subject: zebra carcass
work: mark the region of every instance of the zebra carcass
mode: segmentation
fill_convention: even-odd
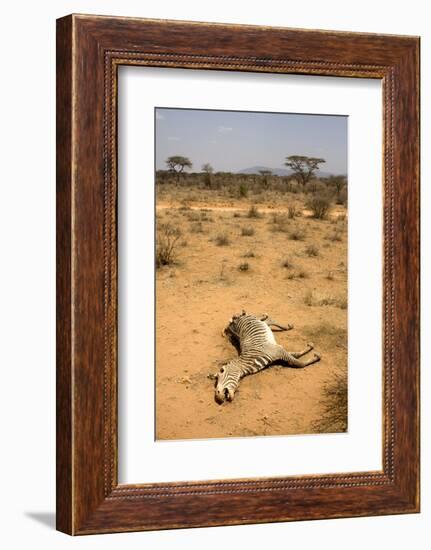
[[[245,376],[256,373],[277,363],[294,368],[302,368],[317,362],[321,359],[320,354],[315,353],[312,359],[300,362],[299,358],[308,353],[315,347],[310,342],[305,349],[299,352],[289,352],[277,343],[271,327],[284,331],[292,329],[292,324],[285,327],[274,322],[266,314],[259,317],[244,312],[231,318],[228,325],[223,331],[224,335],[228,336],[239,352],[239,356],[229,361],[223,365],[218,373],[212,376],[216,381],[215,390],[215,399],[220,404],[226,401],[232,401],[241,379]]]

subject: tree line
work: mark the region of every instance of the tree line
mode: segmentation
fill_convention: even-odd
[[[284,165],[292,170],[291,176],[297,180],[301,184],[305,187],[314,177],[321,164],[325,164],[326,160],[322,158],[299,155],[292,155],[285,158]],[[170,157],[165,161],[169,171],[175,176],[178,182],[185,169],[191,169],[193,165],[189,158],[181,155],[175,155]],[[208,162],[202,165],[201,170],[205,175],[205,179],[209,182],[214,171],[213,167]],[[330,176],[339,193],[345,182],[345,176]],[[266,186],[269,177],[273,174],[271,170],[260,170],[259,172],[262,177],[262,181]]]

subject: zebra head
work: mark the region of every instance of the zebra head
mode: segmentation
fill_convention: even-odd
[[[241,375],[241,370],[237,364],[238,360],[234,359],[221,367],[220,371],[216,374],[215,397],[216,402],[220,404],[224,403],[226,401],[232,401],[236,390],[238,386]]]

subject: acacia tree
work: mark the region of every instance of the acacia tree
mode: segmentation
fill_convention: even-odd
[[[294,177],[304,186],[310,181],[319,167],[319,165],[325,163],[325,159],[321,158],[311,157],[297,155],[293,155],[286,158],[285,165],[292,169]]]
[[[338,197],[340,193],[343,188],[347,183],[347,179],[346,176],[342,175],[331,175],[326,180],[328,185],[333,185],[336,189]]]
[[[259,172],[262,177],[262,182],[264,189],[267,189],[268,187],[268,177],[272,175],[272,171],[268,169],[261,169],[263,170],[259,170]]]
[[[211,188],[212,182],[212,175],[214,171],[213,167],[208,163],[206,163],[202,165],[202,171],[203,171],[205,175],[204,179],[206,187]]]
[[[326,179],[326,183],[335,187],[336,191],[336,196],[337,204],[342,204],[341,193],[343,189],[347,184],[347,177],[343,175],[331,175]]]
[[[177,182],[179,181],[180,175],[184,170],[186,168],[192,168],[192,163],[189,158],[182,156],[176,155],[178,156],[173,156],[169,157],[166,161],[167,166],[170,171],[176,174]]]
[[[214,170],[211,164],[207,163],[206,162],[203,166],[202,164],[202,171],[206,173],[212,174]]]

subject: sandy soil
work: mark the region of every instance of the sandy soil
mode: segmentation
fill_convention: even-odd
[[[328,220],[314,220],[302,208],[299,217],[274,223],[272,212],[287,212],[287,202],[259,207],[261,218],[247,218],[250,202],[232,199],[227,205],[221,201],[193,203],[193,208],[186,208],[179,203],[162,197],[157,204],[158,223],[168,223],[180,229],[182,234],[177,251],[176,264],[156,270],[156,439],[177,439],[299,434],[315,433],[322,430],[318,424],[327,406],[324,389],[335,376],[347,377],[347,225],[345,207],[335,207]],[[214,382],[207,377],[208,373],[215,373],[224,362],[236,355],[235,349],[221,334],[230,317],[242,310],[257,314],[266,312],[281,324],[292,323],[296,327],[292,331],[276,334],[277,341],[291,351],[301,350],[311,340],[323,358],[319,363],[303,369],[275,366],[243,379],[233,401],[219,406],[214,399]],[[222,246],[217,245],[217,235],[228,234],[230,244]],[[292,240],[292,232],[304,232],[303,240]],[[253,228],[252,236],[242,236],[242,228]],[[317,247],[317,256],[309,255],[309,245]],[[286,257],[294,267],[284,267]],[[249,270],[240,270],[240,265],[246,263]]]

